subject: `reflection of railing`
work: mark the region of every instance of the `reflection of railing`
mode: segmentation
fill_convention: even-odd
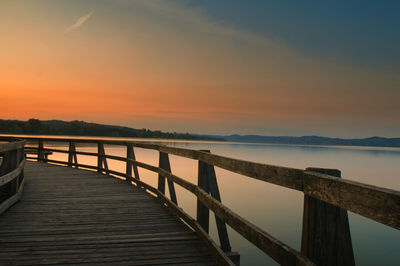
[[[209,215],[211,209],[215,214],[222,251],[227,252],[231,250],[225,224],[226,223],[281,265],[354,265],[354,258],[346,209],[396,229],[400,229],[400,192],[347,180],[339,179],[340,171],[336,170],[310,168],[303,170],[269,165],[234,159],[212,154],[207,151],[200,151],[166,146],[158,144],[150,144],[118,140],[114,140],[28,137],[29,141],[38,141],[37,150],[38,157],[29,157],[40,161],[90,169],[126,178],[127,182],[135,184],[157,195],[166,206],[177,213],[188,224],[203,235],[204,239],[208,239]],[[214,166],[253,178],[303,192],[304,200],[303,226],[301,252],[295,250],[276,239],[266,232],[238,215],[226,207],[221,203],[215,175]],[[168,154],[198,160],[198,182],[197,186],[171,173]],[[197,213],[197,221],[190,217],[177,206],[177,201],[174,186],[174,182],[194,194],[198,198]],[[159,151],[159,167],[136,161],[133,147]],[[154,188],[140,180],[137,167],[143,168],[158,173],[158,189]],[[122,157],[105,154],[104,144],[127,146],[127,157]],[[114,171],[108,168],[107,159],[118,160],[126,163],[126,173]],[[97,144],[98,152],[88,152],[76,151],[75,143],[90,143]],[[77,155],[97,156],[97,166],[78,164]],[[69,150],[49,148],[44,148],[44,141],[51,142],[69,142]],[[45,152],[68,153],[68,162],[45,158]],[[165,177],[170,191],[170,199],[165,197]]]
[[[24,147],[25,141],[12,141],[14,142],[2,143],[0,145],[0,155],[1,159],[0,172],[0,215],[16,202],[18,201],[21,196],[24,185],[24,180],[23,169],[25,161],[24,156]]]

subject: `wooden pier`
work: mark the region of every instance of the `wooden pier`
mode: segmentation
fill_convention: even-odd
[[[127,186],[125,181],[94,172],[34,162],[28,162],[25,167],[25,185],[24,192],[19,202],[5,213],[0,220],[0,265],[75,264],[141,265],[170,264],[217,265],[216,261],[199,237],[179,220],[178,216],[170,212],[160,204],[158,200],[137,187]]]
[[[212,154],[208,151],[199,151],[154,144],[117,140],[66,138],[25,137],[21,138],[4,136],[0,139],[9,143],[0,143],[0,265],[63,264],[158,265],[173,264],[202,265],[239,265],[239,254],[231,250],[226,224],[272,258],[281,265],[355,265],[347,210],[400,230],[400,192],[351,181],[340,178],[340,171],[332,169],[308,168],[304,170],[250,162]],[[295,250],[237,214],[222,204],[214,168],[218,167],[253,178],[299,191],[304,193],[303,225],[301,251]],[[193,184],[171,173],[169,154],[198,161],[198,185]],[[197,215],[194,219],[178,206],[175,183],[197,196]],[[134,148],[155,150],[159,152],[159,165],[155,166],[135,160]],[[138,167],[158,173],[158,186],[155,188],[140,180]],[[104,145],[117,145],[126,147],[126,157],[105,154]],[[219,240],[218,244],[208,235],[210,211],[214,212]],[[126,171],[122,173],[108,168],[108,160],[115,160],[126,163]],[[88,165],[77,162],[80,155],[97,157],[97,165]],[[97,152],[88,152],[77,149],[77,144],[97,145]],[[64,142],[69,149],[53,148],[45,143]],[[56,160],[51,157],[55,153],[68,154],[68,161]],[[24,156],[24,147],[35,150],[36,156]],[[37,142],[36,146],[25,146],[26,142]],[[169,197],[165,194],[168,184]]]

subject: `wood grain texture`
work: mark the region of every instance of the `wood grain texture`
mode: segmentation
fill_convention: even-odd
[[[160,168],[141,163],[131,160],[134,164],[152,171],[158,172],[168,179],[180,185],[195,194],[197,197],[206,208],[212,210],[221,220],[225,222],[244,237],[264,252],[270,256],[281,265],[316,265],[300,253],[267,233],[263,230],[235,213],[225,206],[223,204],[201,188],[191,183]],[[164,197],[164,193],[138,180],[133,180],[139,186],[141,185],[155,194]],[[122,177],[126,177],[126,174],[125,174],[110,170],[110,173]],[[196,221],[196,226],[206,233],[202,226]]]
[[[349,224],[347,210],[341,208],[311,197],[305,194],[304,197],[303,222],[301,252],[318,265],[335,266],[335,265],[354,266],[355,262],[353,251]],[[318,173],[327,174],[341,178],[341,172],[336,169],[308,168],[306,170]]]
[[[144,187],[155,194],[164,196],[166,177],[169,185],[174,182],[195,194],[205,210],[211,209],[219,217],[220,221],[224,221],[250,241],[281,264],[286,265],[311,265],[312,263],[305,257],[231,211],[218,201],[217,190],[212,193],[213,197],[208,194],[213,189],[202,189],[181,178],[171,174],[170,167],[165,167],[160,164],[158,167],[135,161],[134,157],[128,155],[127,158],[104,154],[104,144],[119,145],[156,150],[166,157],[170,154],[196,160],[203,164],[214,166],[253,178],[274,184],[304,192],[308,201],[314,200],[323,201],[323,205],[334,205],[351,211],[400,230],[400,192],[343,179],[332,176],[336,173],[327,173],[323,174],[310,171],[258,163],[212,154],[208,152],[166,146],[158,144],[153,144],[115,140],[87,139],[74,138],[73,141],[79,143],[97,143],[99,148],[98,154],[86,154],[98,156],[98,167],[78,164],[78,165],[90,169],[96,169],[100,172],[105,171],[109,174],[125,177],[128,181]],[[128,167],[139,167],[159,173],[159,192],[140,181],[131,179],[132,171],[127,169],[127,174],[119,173],[108,169],[106,158],[127,162]],[[39,144],[44,141],[57,141],[66,142],[72,139],[27,138],[30,139],[39,140]],[[46,160],[50,162],[63,163],[55,160]],[[310,205],[309,211],[314,208]],[[202,230],[207,229],[206,225]]]
[[[23,170],[23,168],[25,164],[25,160],[22,160],[19,164],[19,166],[15,169],[10,172],[9,173],[2,176],[0,176],[0,186],[4,185],[13,180],[19,176]]]
[[[0,146],[0,153],[3,153],[9,151],[23,148],[26,142],[27,141],[21,140],[18,141],[6,143],[1,143]]]
[[[127,185],[125,181],[89,171],[40,163],[27,162],[25,168],[25,188],[20,201],[0,217],[0,265],[67,264],[91,263],[97,265],[105,264],[112,265],[190,264],[195,265],[216,265],[217,262],[197,234],[172,213],[154,197],[135,187]]]
[[[10,197],[6,200],[0,204],[0,215],[3,213],[19,200],[21,198],[23,189],[24,187],[24,181],[26,180],[22,180],[22,181],[18,186],[18,190],[14,195]]]
[[[24,147],[25,141],[17,141],[10,143],[1,143],[0,145],[5,151],[1,153],[0,170],[0,215],[4,212],[14,204],[18,201],[21,196],[24,185],[24,175],[23,170],[25,162]]]
[[[400,229],[400,192],[375,186],[360,183],[348,180],[335,178],[329,175],[320,174],[300,169],[291,168],[258,163],[221,156],[200,151],[162,145],[127,141],[123,140],[109,140],[76,138],[72,140],[77,143],[91,143],[130,146],[141,148],[156,150],[164,153],[171,154],[201,161],[224,169],[253,178],[274,184],[303,192],[312,197],[351,211],[397,229]],[[24,137],[28,140],[60,142],[69,142],[71,138]],[[0,136],[0,140],[15,140],[15,137],[5,136]]]
[[[394,228],[400,229],[400,191],[388,189],[339,178],[315,172],[305,171],[302,178],[304,181],[304,193],[312,197],[353,212]]]

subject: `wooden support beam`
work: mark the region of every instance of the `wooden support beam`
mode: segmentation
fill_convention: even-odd
[[[215,172],[214,166],[203,162],[199,160],[199,165],[198,186],[208,193],[218,201],[221,202],[221,199]],[[218,216],[214,215],[216,222],[218,234],[220,241],[221,249],[225,252],[231,252],[231,248],[226,226],[225,222],[221,220]],[[202,225],[205,231],[208,232],[209,228],[209,211],[207,207],[198,200],[197,205],[197,218],[200,225]],[[208,150],[201,150],[205,152],[211,152]]]
[[[75,143],[72,141],[69,142],[68,160],[68,166],[71,167],[74,165],[77,169],[78,168],[78,164],[76,150]]]
[[[133,177],[139,180],[141,180],[140,179],[137,166],[133,164],[132,163],[130,160],[126,160],[126,173],[128,176]],[[133,145],[129,144],[127,144],[127,159],[136,160],[134,150]],[[125,179],[129,182],[131,182],[131,179],[129,178]],[[132,168],[133,170],[134,175],[132,176]]]
[[[126,173],[128,177],[126,177],[126,181],[129,183],[131,182],[132,176],[132,166],[133,166],[131,161],[127,160],[126,163]],[[127,147],[127,158],[132,158],[133,150],[133,146],[128,144]]]
[[[197,200],[197,221],[208,234],[209,232],[209,209],[201,202],[199,198]],[[206,192],[209,193],[209,179],[207,174],[208,172],[208,168],[207,164],[199,160],[198,165],[198,183],[197,185]]]
[[[347,210],[338,207],[311,197],[305,194],[304,199],[303,225],[302,234],[301,252],[318,265],[334,266],[335,265],[354,266],[355,264],[349,225]],[[329,175],[341,178],[341,171],[334,169],[307,168],[307,171],[315,172]]]
[[[225,222],[221,220],[218,216],[214,215],[215,217],[217,228],[219,238],[220,242],[221,248],[224,252],[231,252],[231,248],[229,239]],[[207,174],[209,182],[209,191],[212,197],[214,197],[217,201],[221,202],[221,199],[215,172],[214,166],[210,165],[207,165]]]
[[[104,144],[102,142],[98,142],[98,159],[97,168],[98,168],[97,172],[102,173],[103,171],[103,164],[106,174],[109,174],[109,170],[105,154]]]
[[[45,158],[43,148],[44,148],[43,141],[44,140],[38,140],[38,162],[43,162]]]
[[[169,158],[168,154],[161,152],[159,154],[159,168],[160,168],[170,173],[171,173],[171,170]],[[168,179],[167,181],[170,194],[171,201],[177,204],[176,191],[175,193],[174,183]],[[165,176],[164,176],[159,173],[158,178],[158,190],[164,194],[165,196]]]

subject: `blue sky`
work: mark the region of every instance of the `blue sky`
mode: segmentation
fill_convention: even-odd
[[[234,27],[259,33],[293,48],[306,55],[320,58],[325,60],[344,61],[349,64],[356,64],[363,67],[386,69],[392,71],[400,72],[400,1],[267,1],[263,0],[241,1],[237,0],[223,1],[205,0],[201,1],[183,1],[187,6],[200,8],[211,18]]]

